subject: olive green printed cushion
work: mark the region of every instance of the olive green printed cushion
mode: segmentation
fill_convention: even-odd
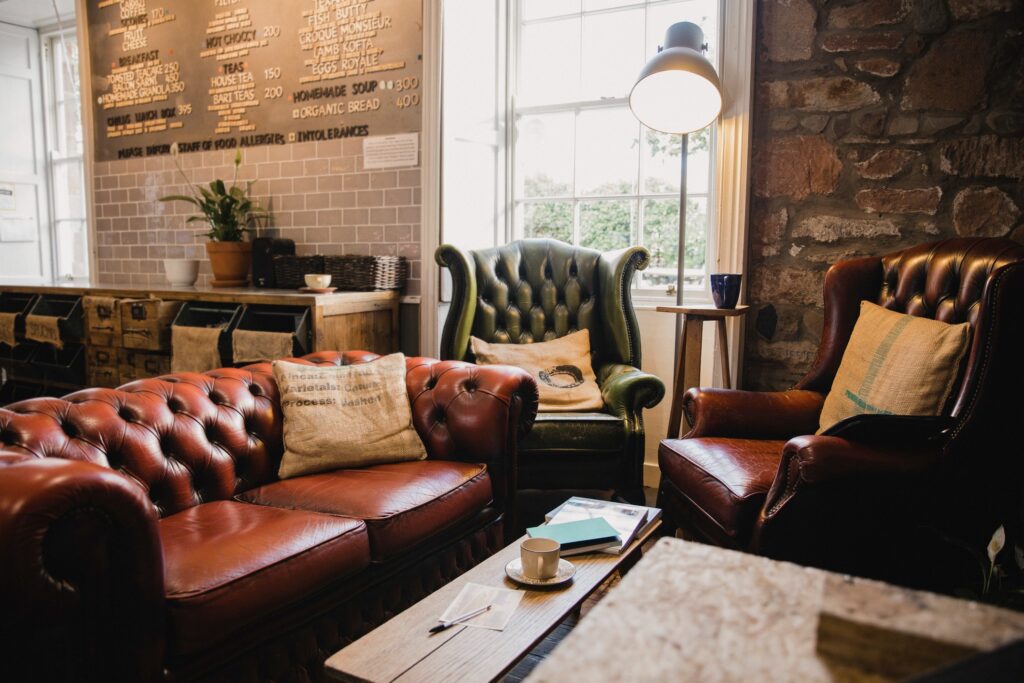
[[[601,410],[604,404],[592,365],[589,331],[585,329],[550,341],[519,344],[498,344],[488,343],[476,337],[471,337],[471,347],[478,363],[484,365],[498,364],[516,366],[529,372],[536,380],[539,391],[539,410],[545,412],[576,412]]]
[[[880,414],[934,416],[941,414],[957,380],[960,363],[968,347],[970,331],[967,323],[953,324],[893,312],[867,301],[862,301],[859,315],[831,389],[825,400],[819,423],[819,434],[845,418],[862,414]]]

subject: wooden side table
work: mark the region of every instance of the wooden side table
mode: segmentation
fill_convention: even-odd
[[[732,309],[720,309],[710,305],[695,305],[693,306],[657,306],[656,311],[683,315],[682,332],[676,358],[676,373],[669,421],[668,438],[679,438],[683,415],[683,398],[687,390],[699,383],[701,364],[703,327],[705,322],[715,321],[717,325],[719,348],[725,388],[732,388],[729,364],[726,321],[727,318],[745,315],[750,307],[746,305],[739,305]]]

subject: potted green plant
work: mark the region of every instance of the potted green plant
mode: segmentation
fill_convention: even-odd
[[[242,161],[241,151],[236,152],[234,160],[234,174],[230,187],[221,179],[212,180],[208,186],[191,183],[178,161],[176,144],[172,149],[178,170],[192,191],[192,195],[173,195],[162,197],[161,201],[184,201],[192,204],[200,210],[199,214],[188,217],[187,223],[199,221],[206,222],[210,229],[202,234],[208,238],[206,249],[214,276],[211,285],[215,287],[234,287],[247,285],[251,259],[251,243],[244,239],[252,222],[267,215],[266,211],[254,203],[249,195],[254,181],[249,181],[244,188],[237,185],[238,169]]]

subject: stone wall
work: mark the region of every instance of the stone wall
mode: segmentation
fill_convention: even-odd
[[[759,0],[748,300],[756,308],[747,325],[745,385],[758,389],[786,389],[807,370],[815,354],[823,323],[821,288],[827,265],[844,258],[883,253],[914,244],[959,235],[1024,236],[1024,0]]]
[[[270,229],[260,233],[293,239],[300,254],[360,254],[405,256],[410,260],[411,276],[404,294],[420,294],[420,223],[421,177],[419,168],[367,171],[362,168],[362,139],[246,148],[238,178],[255,180],[252,191],[258,202],[271,212]],[[163,258],[186,258],[202,260],[200,283],[208,282],[210,274],[201,223],[184,223],[195,208],[185,202],[163,203],[159,197],[188,192],[174,158],[168,157],[95,163],[95,194],[97,269],[93,279],[101,283],[153,286],[167,284],[163,274]],[[185,176],[193,183],[207,183],[216,178],[231,180],[234,151],[183,154],[178,158]]]

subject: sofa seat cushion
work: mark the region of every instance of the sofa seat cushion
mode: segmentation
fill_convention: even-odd
[[[746,540],[763,505],[780,463],[784,441],[720,438],[664,439],[659,446],[659,463],[661,471],[694,514],[693,521],[702,532],[717,541],[732,545]]]
[[[611,414],[600,412],[547,413],[538,413],[532,430],[520,442],[518,483],[520,489],[563,489],[567,491],[614,490],[624,480],[629,478],[628,463],[624,463],[622,454],[626,446],[626,434],[623,420]]]
[[[490,477],[485,465],[439,460],[426,460],[388,464],[309,475],[276,482],[239,494],[239,500],[260,505],[338,515],[364,520],[369,531],[371,554],[373,561],[383,562],[405,553],[411,547],[477,514],[491,503],[493,496]]]
[[[204,650],[241,629],[366,568],[370,562],[368,536],[364,522],[356,519],[260,506],[230,501],[217,501],[198,505],[162,519],[159,526],[164,555],[165,588],[169,619],[169,647],[175,655]]]

